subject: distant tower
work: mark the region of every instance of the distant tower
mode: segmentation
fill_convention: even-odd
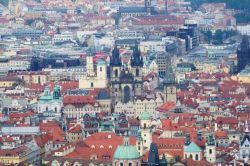
[[[215,163],[216,161],[216,144],[214,138],[212,134],[209,134],[208,139],[206,143],[206,147],[205,151],[206,150],[205,152],[206,156],[206,160],[211,163]]]
[[[131,58],[131,62],[132,72],[136,81],[135,80],[134,86],[135,84],[135,90],[134,88],[135,94],[135,96],[141,96],[142,94],[142,79],[143,75],[142,77],[143,64],[143,60],[139,49],[138,46],[135,46],[134,50],[133,48],[133,53]]]
[[[143,148],[143,139],[141,135],[141,131],[139,129],[137,138],[136,143],[137,151],[139,152],[140,156],[143,156],[144,153]]]
[[[87,76],[94,76],[94,66],[93,59],[93,55],[91,51],[92,50],[88,50],[87,52],[86,63]]]
[[[175,77],[173,72],[172,67],[169,67],[166,72],[165,78],[164,81],[164,102],[171,101],[175,103],[177,103],[177,91]]]
[[[152,7],[151,0],[146,0],[144,1],[145,3],[145,7],[147,11],[147,14],[150,15],[152,14]]]
[[[168,14],[168,0],[165,0],[165,13]]]
[[[239,48],[237,52],[238,68],[238,72],[239,72],[245,68],[247,64],[248,65],[250,62],[250,52],[249,43],[248,36],[246,35],[244,35],[242,39],[241,45],[240,46],[240,50]]]
[[[118,84],[120,80],[121,71],[122,63],[119,53],[119,51],[116,45],[115,45],[114,49],[113,49],[111,58],[110,59],[110,76],[112,95],[112,100],[113,100],[115,104],[120,101],[121,101],[121,92],[120,85]]]
[[[140,116],[139,118],[140,120],[140,128],[143,141],[143,146],[147,148],[149,151],[150,145],[152,142],[152,137],[151,122],[151,116],[148,112],[144,111]]]
[[[107,78],[107,65],[105,60],[101,59],[100,58],[97,62],[97,70],[96,74],[97,72],[97,76],[99,79],[103,79],[106,80]]]

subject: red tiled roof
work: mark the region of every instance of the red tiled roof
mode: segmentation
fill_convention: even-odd
[[[166,112],[170,111],[176,107],[176,104],[174,102],[168,101],[170,102],[167,102],[163,104],[157,108],[157,111],[162,112]]]
[[[81,126],[80,125],[76,125],[76,126],[71,127],[68,132],[73,133],[81,133],[82,131]]]
[[[218,124],[238,124],[238,119],[233,117],[217,117],[216,122]]]
[[[227,132],[225,131],[216,131],[215,134],[215,138],[220,138],[218,139],[223,138],[228,138]]]
[[[96,102],[96,100],[90,96],[64,96],[63,103],[66,104],[89,104],[94,105]]]

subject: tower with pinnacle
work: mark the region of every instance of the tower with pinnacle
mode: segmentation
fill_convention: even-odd
[[[176,82],[172,67],[168,67],[168,69],[167,69],[163,84],[164,86],[164,102],[173,101],[171,102],[177,103],[177,93]]]

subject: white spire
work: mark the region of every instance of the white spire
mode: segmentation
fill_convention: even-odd
[[[245,126],[245,133],[249,133],[248,123],[246,119]]]

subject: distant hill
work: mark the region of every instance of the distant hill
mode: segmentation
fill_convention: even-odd
[[[250,0],[190,0],[193,8],[194,10],[198,9],[199,6],[204,3],[226,3],[226,6],[229,8],[240,10],[246,10],[246,9],[250,10]]]
[[[186,1],[191,1],[191,3],[193,10],[197,10],[201,4],[206,3],[226,3],[226,7],[229,8],[237,10],[238,12],[235,16],[238,24],[239,23],[250,23],[250,0],[188,0]]]

